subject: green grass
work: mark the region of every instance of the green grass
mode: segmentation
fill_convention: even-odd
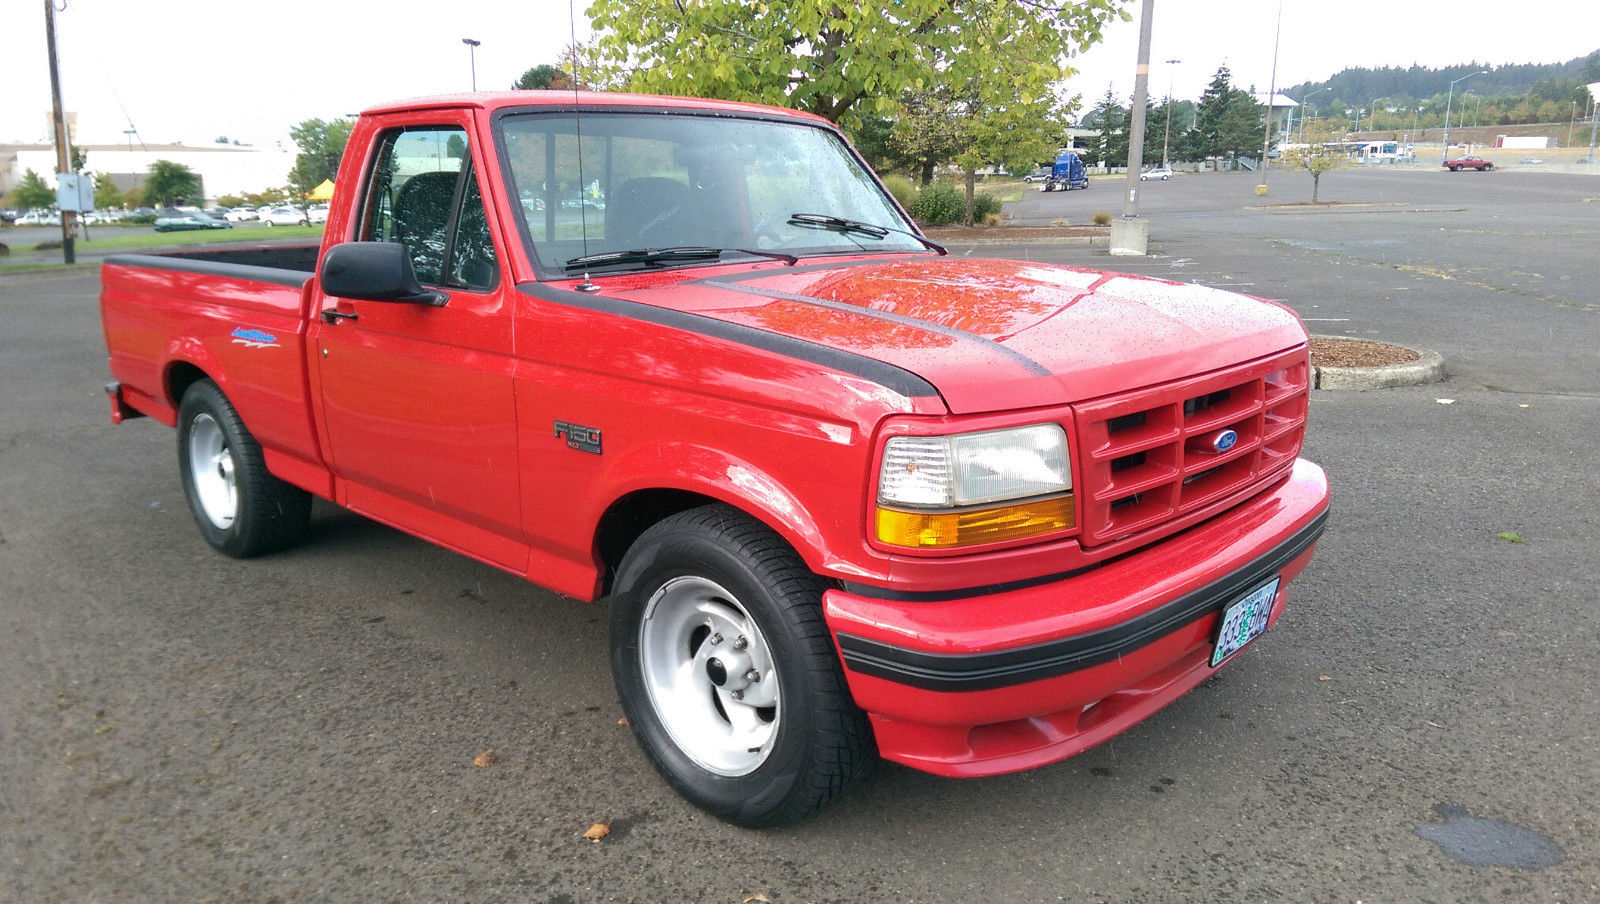
[[[100,267],[100,261],[81,261],[71,265],[60,263],[1,264],[0,265],[0,273],[40,271],[85,270]]]
[[[78,239],[75,245],[81,251],[93,250],[150,248],[207,243],[228,243],[273,238],[321,237],[323,230],[322,226],[240,227],[224,230],[203,230],[163,233],[143,233],[112,235],[96,234],[96,228],[91,226],[90,241]]]
[[[1021,200],[1028,186],[1019,180],[1001,180],[989,179],[979,185],[977,190],[993,196],[1002,203],[1008,203]]]

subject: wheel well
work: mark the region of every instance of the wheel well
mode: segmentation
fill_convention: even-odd
[[[711,497],[687,491],[666,489],[636,491],[614,502],[601,518],[595,535],[595,547],[604,567],[601,596],[609,594],[616,571],[628,549],[643,532],[658,522],[677,513],[720,501]]]
[[[167,388],[170,401],[175,409],[180,405],[187,389],[193,384],[203,379],[208,379],[208,375],[198,367],[188,362],[176,362],[169,368],[166,378]]]

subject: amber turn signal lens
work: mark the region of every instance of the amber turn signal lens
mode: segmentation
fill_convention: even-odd
[[[1073,525],[1074,513],[1073,498],[1069,495],[990,508],[961,511],[903,511],[881,508],[876,509],[876,532],[878,540],[885,544],[910,548],[939,549],[977,545],[1038,536],[1068,529]]]

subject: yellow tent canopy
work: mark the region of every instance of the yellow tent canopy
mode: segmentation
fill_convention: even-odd
[[[334,191],[334,183],[330,180],[325,180],[313,189],[308,198],[313,201],[331,201]]]

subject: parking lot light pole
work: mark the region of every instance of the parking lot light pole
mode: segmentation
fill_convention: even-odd
[[[1148,81],[1154,0],[1142,0],[1139,45],[1132,106],[1132,120],[1130,125],[1123,216],[1113,221],[1108,250],[1111,255],[1143,255],[1147,254],[1148,234],[1148,222],[1137,216],[1138,175],[1142,167],[1142,154],[1146,123],[1145,117],[1148,94]]]
[[[1303,95],[1299,102],[1302,108],[1307,104],[1310,98],[1315,95],[1322,92],[1331,90],[1331,86],[1315,89]],[[1301,143],[1304,143],[1304,137],[1306,117],[1304,109],[1301,109],[1299,116],[1300,124],[1300,133]]]
[[[1447,108],[1444,129],[1444,143],[1441,160],[1441,164],[1449,160],[1450,136],[1450,119],[1454,86],[1458,83],[1474,76],[1488,74],[1485,69],[1469,74],[1450,82],[1449,92],[1447,96]]]
[[[1171,70],[1169,70],[1169,88],[1166,99],[1166,112],[1162,156],[1162,168],[1168,167],[1168,146],[1170,135],[1172,95],[1172,82],[1173,78]],[[1169,66],[1180,64],[1183,60],[1177,59],[1170,59],[1165,61]]]
[[[469,47],[469,64],[471,68],[471,80],[472,90],[476,92],[475,61],[475,48],[481,45],[480,41],[470,38],[463,38],[461,42]]]
[[[1589,147],[1588,160],[1592,165],[1595,159],[1597,131],[1600,131],[1600,81],[1586,85],[1591,97],[1593,111],[1591,118],[1591,139]]]

